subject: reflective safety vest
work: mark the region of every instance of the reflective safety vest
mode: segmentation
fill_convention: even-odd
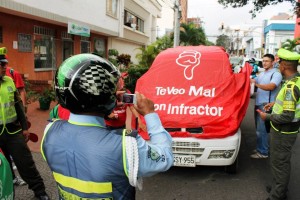
[[[63,120],[57,120],[48,125],[45,131],[41,146],[41,151],[44,158],[52,171],[58,187],[60,199],[65,200],[86,200],[90,199],[105,200],[114,200],[123,199],[128,200],[135,199],[135,189],[129,183],[127,175],[126,161],[124,151],[123,137],[120,130],[110,131],[98,125],[92,124],[85,125]]]
[[[10,77],[4,76],[3,78],[3,82],[1,83],[0,92],[0,125],[2,125],[2,130],[0,130],[0,133],[1,135],[6,127],[6,124],[11,123],[17,120],[17,114],[15,108],[15,96],[16,88],[13,81]],[[18,131],[9,134],[13,134],[20,131],[19,129]]]
[[[0,199],[3,200],[12,200],[14,199],[13,190],[13,184],[12,173],[8,162],[2,153],[0,151]]]
[[[281,89],[278,94],[276,98],[275,103],[273,107],[272,114],[281,114],[283,111],[284,106],[286,111],[287,108],[288,110],[289,105],[283,105],[284,103],[284,98],[288,98],[295,99],[293,91],[294,87],[297,86],[300,90],[300,79],[299,77],[295,77],[286,83]],[[291,126],[293,126],[293,123],[299,122],[300,120],[300,101],[299,99],[296,103],[296,108],[295,105],[290,105],[290,107],[291,111],[295,111],[295,115],[294,118],[291,123]],[[283,133],[287,134],[298,133],[298,131],[299,125],[295,125],[296,127],[290,127],[290,131],[284,130],[286,131],[282,131],[277,128],[271,120],[271,125],[276,131],[280,131]]]

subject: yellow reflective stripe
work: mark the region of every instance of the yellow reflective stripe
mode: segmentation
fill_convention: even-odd
[[[283,101],[282,101],[278,99],[276,99],[275,102],[276,104],[283,105]]]
[[[280,131],[273,126],[272,122],[270,122],[270,123],[272,127],[275,131],[280,132],[286,134],[294,134],[300,132],[298,130],[293,132],[286,132]]]
[[[128,177],[127,163],[126,156],[126,142],[125,137],[126,133],[126,129],[124,129],[122,133],[122,149],[123,161],[123,165],[124,171],[127,177]]]
[[[6,126],[5,128],[8,134],[12,134],[10,135],[15,134],[19,132],[23,130],[21,129],[16,130],[18,131],[13,132],[9,132]]]
[[[5,108],[14,106],[15,102],[14,101],[10,101],[12,102],[4,103],[1,105],[0,106]]]
[[[295,86],[295,84],[292,84],[292,86],[290,90],[291,90],[292,96],[295,102],[296,101],[297,103],[297,99],[296,99],[293,91]]]
[[[92,198],[86,198],[80,197],[76,195],[63,190],[64,189],[60,189],[62,188],[58,186],[60,196],[63,197],[64,200],[113,200],[113,198],[96,198],[90,199]]]
[[[276,128],[275,128],[272,122],[272,120],[270,123],[273,129],[277,131],[280,131]]]
[[[293,134],[298,133],[298,129],[297,131],[291,132],[285,132],[281,131],[281,133],[286,134]]]
[[[77,190],[78,191],[84,193],[95,193],[100,194],[111,193],[112,191],[112,182],[98,183],[90,181],[84,181],[76,178],[65,176],[61,174],[54,172],[53,173],[54,177],[56,181],[57,182],[63,186],[66,187]]]
[[[104,128],[104,127],[98,124],[85,123],[75,122],[77,121],[68,120],[68,122],[75,125],[86,126],[91,126]]]
[[[41,152],[44,159],[46,162],[46,158],[44,154],[43,148],[44,140],[46,136],[46,135],[48,132],[48,131],[50,128],[54,123],[54,122],[60,120],[58,119],[53,122],[48,124],[45,129],[44,131],[44,135],[43,135],[40,147]]]

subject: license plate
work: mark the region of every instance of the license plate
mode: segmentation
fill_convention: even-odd
[[[176,166],[189,167],[194,167],[196,166],[196,162],[195,155],[184,155],[174,154],[174,164],[172,165]]]

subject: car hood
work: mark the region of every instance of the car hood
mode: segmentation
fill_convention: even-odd
[[[191,128],[200,127],[204,131],[197,133],[193,133],[186,131],[174,131],[169,133],[174,137],[220,138],[232,135],[237,131],[245,115],[248,106],[250,94],[250,79],[251,67],[247,62],[238,75],[233,73],[229,63],[228,55],[223,48],[212,46],[191,46],[187,47],[179,47],[167,49],[159,54],[148,71],[137,81],[136,90],[152,100],[155,104],[155,109],[159,116],[165,128]],[[148,138],[146,134],[142,134],[144,138]]]

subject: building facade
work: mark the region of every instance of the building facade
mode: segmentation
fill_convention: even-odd
[[[286,43],[287,39],[289,39],[293,40],[294,38],[295,24],[295,20],[290,19],[292,20],[270,20],[266,21],[264,28],[264,42],[265,53],[267,53],[276,54],[279,49],[285,41]]]
[[[155,30],[157,18],[161,16],[161,6],[156,0],[105,0],[101,1],[95,0],[84,1],[78,0],[59,1],[59,3],[55,3],[50,0],[0,0],[0,47],[4,46],[8,49],[9,65],[20,72],[29,80],[42,81],[51,82],[57,69],[63,61],[74,54],[85,53],[96,53],[107,58],[109,49],[115,49],[119,51],[119,54],[127,54],[131,55],[131,60],[136,63],[135,56],[138,52],[138,48],[149,44],[155,41],[156,37],[156,32]]]

